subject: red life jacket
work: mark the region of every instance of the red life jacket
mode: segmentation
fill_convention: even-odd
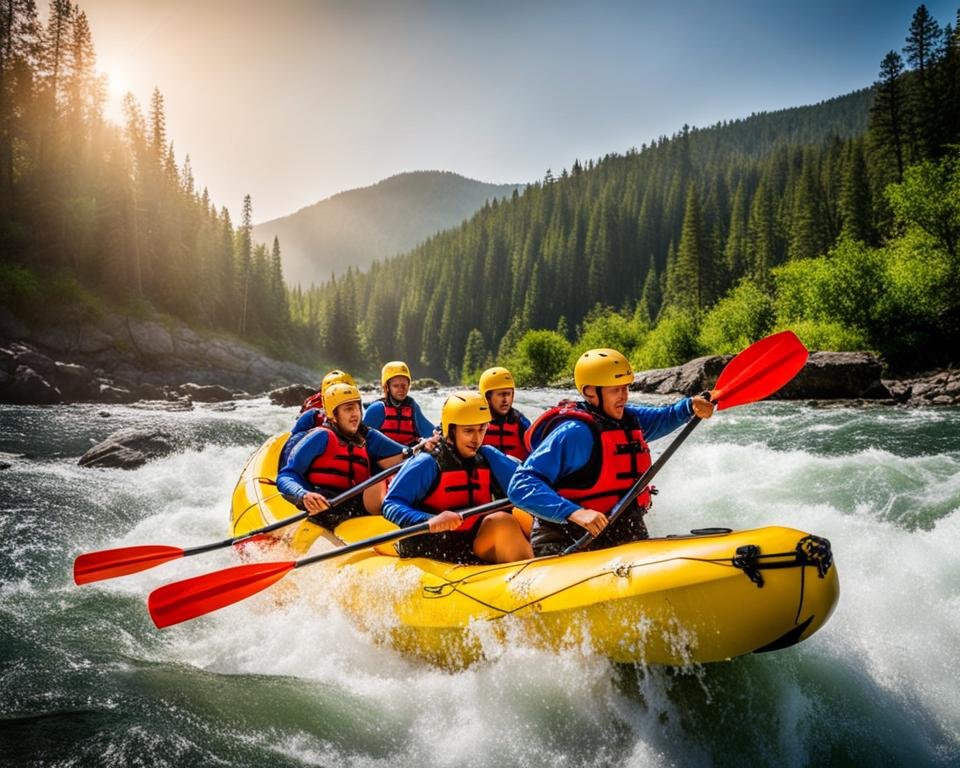
[[[417,506],[424,511],[435,515],[447,510],[456,511],[469,508],[490,502],[493,498],[492,473],[482,453],[478,452],[472,461],[465,463],[448,444],[442,443],[441,448],[434,457],[438,464],[439,474],[427,495],[421,499]],[[481,521],[481,517],[472,517],[464,521],[456,530],[461,531],[470,530]]]
[[[348,442],[335,430],[328,426],[321,426],[316,429],[325,430],[328,435],[327,445],[324,451],[313,459],[304,478],[314,486],[325,491],[344,492],[371,477],[370,464],[365,442],[358,443]]]
[[[318,391],[304,400],[300,412],[301,414],[313,408],[323,409],[323,403],[322,392]]]
[[[418,441],[419,435],[416,428],[413,405],[409,397],[405,398],[399,405],[394,405],[385,397],[380,399],[384,406],[384,422],[378,429],[388,437],[403,445],[411,445]]]
[[[607,514],[633,484],[652,465],[649,448],[633,416],[626,411],[622,420],[617,421],[598,415],[583,404],[566,402],[548,410],[538,418],[526,433],[528,447],[532,450],[555,428],[568,419],[577,419],[589,425],[594,436],[593,450],[587,465],[557,480],[555,489],[559,495],[585,507]],[[649,488],[645,488],[635,502],[641,507],[648,507],[651,502]]]
[[[483,444],[492,446],[504,453],[522,461],[530,454],[524,443],[524,428],[513,408],[503,417],[497,417],[488,425]]]

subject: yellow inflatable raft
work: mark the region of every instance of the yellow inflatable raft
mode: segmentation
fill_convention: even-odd
[[[646,540],[604,550],[501,565],[462,566],[420,558],[399,559],[391,546],[360,552],[330,562],[340,571],[331,583],[331,594],[361,625],[399,650],[447,666],[463,666],[483,656],[488,642],[519,642],[552,649],[575,648],[599,653],[615,661],[682,665],[723,660],[748,653],[782,649],[809,637],[827,621],[838,600],[839,584],[828,541],[784,526],[749,530],[710,529],[686,535]],[[276,494],[277,459],[287,435],[280,435],[266,442],[248,462],[234,491],[232,510],[233,535],[240,535],[296,513],[295,508]],[[332,543],[358,541],[395,528],[378,516],[350,520],[338,527],[335,536],[309,521],[291,526],[280,539],[298,556],[330,547]]]

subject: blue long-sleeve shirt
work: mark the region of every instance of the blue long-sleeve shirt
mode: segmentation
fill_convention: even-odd
[[[282,470],[286,465],[293,450],[305,436],[306,432],[321,424],[323,411],[317,407],[306,411],[299,415],[293,427],[290,431],[290,435],[287,440],[281,451],[278,462],[278,467]]]
[[[380,430],[385,419],[385,404],[381,399],[370,404],[363,413],[363,421],[367,426]],[[430,437],[436,428],[424,415],[419,405],[411,398],[407,398],[412,406],[414,422],[419,438]]]
[[[557,494],[554,488],[558,481],[586,465],[592,454],[595,437],[590,426],[579,419],[569,419],[553,430],[531,453],[515,473],[508,489],[508,495],[513,504],[540,518],[557,523],[564,523],[581,506]],[[635,416],[646,441],[650,442],[672,432],[687,422],[693,413],[691,398],[685,398],[670,406],[656,407],[642,407],[627,405],[624,409]]]
[[[294,426],[290,430],[291,434],[295,434],[306,431],[320,425],[322,418],[322,409],[316,408],[312,408],[300,414],[295,422]]]
[[[421,454],[407,461],[390,485],[382,507],[382,516],[401,527],[406,527],[424,522],[430,519],[433,515],[418,508],[418,504],[427,496],[439,475],[440,469],[436,460],[430,454]],[[486,460],[494,478],[501,488],[507,488],[515,471],[520,465],[517,461],[490,446],[481,446],[480,452]]]
[[[303,497],[309,492],[325,493],[324,489],[317,488],[305,479],[312,461],[326,450],[330,436],[326,429],[317,429],[308,433],[295,445],[286,463],[278,474],[277,485],[279,491],[289,500],[301,508]],[[366,450],[373,463],[399,454],[404,450],[404,446],[391,439],[377,430],[371,428],[366,435]]]

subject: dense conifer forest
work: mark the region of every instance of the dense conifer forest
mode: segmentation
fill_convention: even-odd
[[[957,321],[956,221],[959,210],[956,143],[960,138],[960,38],[954,25],[941,26],[920,5],[907,31],[904,53],[887,53],[874,87],[810,107],[763,114],[702,129],[688,128],[624,154],[612,154],[553,173],[504,204],[490,204],[459,228],[438,235],[407,254],[326,284],[318,293],[335,334],[328,337],[337,357],[353,362],[400,357],[443,379],[468,379],[490,361],[510,362],[529,383],[561,373],[582,347],[603,343],[619,345],[642,367],[671,365],[700,353],[734,351],[775,327],[794,326],[814,349],[874,348],[900,369],[938,364],[950,357]],[[938,215],[925,211],[922,201],[942,197],[945,207]],[[924,219],[927,213],[953,221],[948,227]]]
[[[59,323],[101,312],[108,307],[135,314],[166,313],[202,327],[289,349],[305,330],[291,321],[278,241],[269,248],[251,243],[252,201],[245,197],[240,221],[234,225],[225,206],[218,210],[205,189],[198,189],[188,155],[179,160],[166,130],[163,95],[155,89],[145,112],[129,93],[124,102],[125,125],[117,126],[103,118],[107,82],[97,71],[93,37],[84,11],[67,0],[53,0],[46,23],[41,24],[34,0],[5,0],[0,7],[0,273],[0,295],[4,304],[29,321]]]
[[[163,95],[155,90],[145,111],[128,95],[122,127],[104,120],[105,83],[96,73],[93,38],[83,11],[68,0],[54,0],[42,25],[33,0],[3,0],[0,16],[0,292],[4,305],[35,322],[59,322],[109,306],[133,313],[163,313],[315,360],[372,372],[384,359],[405,358],[418,372],[446,380],[468,379],[491,361],[511,364],[522,381],[533,384],[563,374],[580,349],[601,344],[621,347],[640,368],[670,365],[701,353],[734,351],[767,332],[789,325],[814,349],[876,349],[896,370],[916,369],[955,361],[958,337],[960,205],[960,17],[943,26],[920,5],[905,31],[905,48],[882,55],[874,86],[817,105],[756,115],[703,128],[684,127],[671,137],[551,172],[507,201],[489,203],[461,226],[434,236],[410,252],[307,290],[288,290],[283,281],[279,241],[269,248],[252,243],[252,201],[246,197],[238,224],[196,184],[187,155],[179,160],[165,126]]]

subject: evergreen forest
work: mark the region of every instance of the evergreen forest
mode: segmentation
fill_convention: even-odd
[[[905,47],[879,57],[878,77],[871,87],[812,106],[754,115],[703,128],[685,126],[672,136],[552,172],[506,200],[490,202],[459,227],[437,234],[412,250],[305,290],[284,284],[280,242],[258,246],[251,238],[253,206],[248,195],[237,223],[194,180],[188,155],[179,160],[165,125],[163,95],[156,89],[145,110],[128,95],[123,126],[104,119],[105,88],[86,15],[69,0],[53,0],[46,22],[41,24],[34,0],[4,0],[0,9],[0,297],[5,307],[31,322],[69,322],[110,309],[139,314],[163,313],[200,327],[241,337],[281,354],[370,374],[386,359],[406,359],[417,373],[448,381],[469,380],[491,362],[510,365],[523,384],[543,383],[568,372],[571,360],[584,348],[610,345],[624,350],[639,369],[677,364],[700,354],[734,352],[770,331],[792,327],[812,349],[871,349],[881,354],[891,370],[906,371],[956,363],[960,321],[960,15],[942,25],[921,4],[905,27]]]
[[[184,320],[196,327],[232,334],[283,353],[308,342],[312,353],[317,353],[306,325],[292,321],[277,240],[271,248],[252,242],[252,200],[244,198],[240,221],[234,225],[226,207],[217,208],[206,189],[199,189],[192,173],[189,155],[178,161],[172,139],[167,135],[163,95],[155,89],[145,112],[130,93],[124,98],[124,125],[105,120],[106,82],[97,72],[94,43],[86,14],[69,0],[52,0],[46,24],[40,22],[35,0],[5,0],[0,7],[0,297],[4,306],[28,322],[53,325],[93,318],[108,309],[138,316],[163,314]]]
[[[809,107],[760,114],[700,129],[689,127],[623,154],[612,154],[551,173],[508,201],[490,203],[459,228],[441,233],[405,255],[376,264],[365,274],[354,271],[317,289],[328,322],[330,353],[350,364],[402,357],[440,379],[471,381],[489,363],[508,364],[525,384],[542,383],[569,372],[572,360],[585,348],[610,345],[625,351],[639,369],[678,364],[700,354],[736,352],[757,338],[782,327],[794,328],[812,349],[870,349],[882,354],[890,368],[908,370],[955,362],[960,321],[957,253],[960,225],[960,17],[942,27],[921,4],[906,30],[904,50],[884,55],[873,87]]]

